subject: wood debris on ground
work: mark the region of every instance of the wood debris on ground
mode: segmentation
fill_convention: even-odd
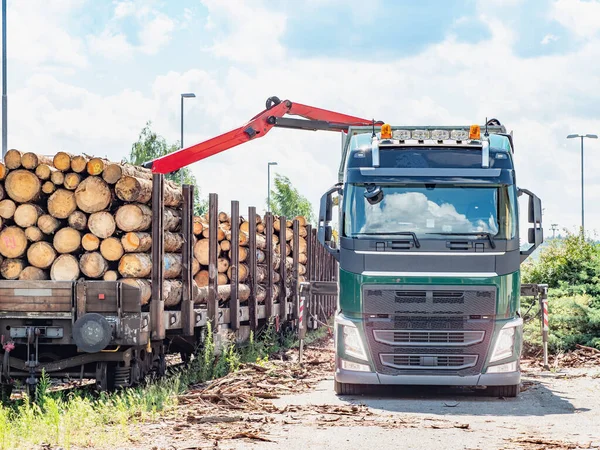
[[[505,439],[508,441],[516,445],[518,449],[529,450],[568,450],[591,449],[598,449],[600,444],[591,442],[579,443],[567,442],[558,440],[554,440],[530,436],[531,437],[524,437]]]
[[[549,365],[555,369],[564,368],[581,368],[600,367],[600,350],[595,348],[581,345],[577,345],[574,350],[566,353],[561,352],[555,355],[550,355],[549,360]],[[543,368],[543,363],[541,357],[540,358],[528,359],[524,359],[521,363],[523,367],[537,370]]]

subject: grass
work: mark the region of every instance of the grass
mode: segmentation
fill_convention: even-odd
[[[41,443],[68,449],[74,446],[105,447],[118,445],[129,439],[137,439],[132,434],[136,424],[159,417],[161,413],[177,406],[177,396],[193,385],[221,377],[239,369],[241,364],[250,362],[262,364],[272,355],[284,350],[297,347],[299,343],[291,333],[279,335],[271,324],[256,338],[252,335],[244,346],[226,344],[219,356],[215,355],[215,346],[210,328],[206,329],[202,346],[188,366],[164,378],[139,387],[126,389],[113,393],[94,395],[81,391],[49,392],[49,377],[43,372],[34,401],[26,397],[22,400],[0,406],[0,450],[11,449],[30,449]],[[305,342],[311,343],[327,335],[327,328],[321,328],[307,334]]]

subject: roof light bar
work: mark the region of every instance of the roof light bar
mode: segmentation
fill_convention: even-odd
[[[451,133],[447,130],[432,130],[431,133],[431,139],[433,139],[439,141],[445,140],[449,139]]]
[[[430,135],[429,130],[413,130],[412,133],[412,138],[420,141],[428,139]]]
[[[394,130],[393,133],[393,138],[396,139],[403,141],[411,139],[411,134],[410,130]]]
[[[459,141],[463,141],[468,139],[469,137],[469,133],[468,131],[459,129],[460,130],[452,130],[450,134],[450,139]]]

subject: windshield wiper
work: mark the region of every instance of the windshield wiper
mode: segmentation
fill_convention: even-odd
[[[384,232],[378,233],[373,232],[369,233],[361,233],[359,234],[366,235],[401,235],[410,236],[413,238],[415,245],[416,248],[420,248],[420,243],[418,239],[416,234],[413,232]]]
[[[455,232],[457,233],[451,232],[436,232],[434,233],[425,233],[427,234],[431,234],[451,236],[485,236],[489,240],[491,249],[492,248],[496,248],[496,246],[491,233],[487,232]]]

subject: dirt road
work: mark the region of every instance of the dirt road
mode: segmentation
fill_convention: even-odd
[[[363,448],[386,449],[551,449],[600,448],[600,367],[569,369],[559,373],[541,373],[537,368],[525,373],[521,395],[515,399],[490,398],[477,393],[456,389],[404,388],[383,390],[368,396],[338,397],[334,394],[331,373],[333,352],[326,347],[308,355],[310,370],[299,377],[295,386],[292,371],[277,375],[278,368],[264,374],[265,378],[255,382],[266,388],[255,398],[242,401],[248,394],[233,387],[252,384],[251,373],[247,380],[237,377],[212,388],[210,396],[198,393],[185,403],[189,413],[178,412],[177,416],[145,429],[144,435],[151,438],[152,445],[145,444],[134,448],[175,449],[217,448],[222,449],[359,449]],[[193,399],[200,397],[205,401],[217,401],[218,407],[208,417],[205,403],[198,411]],[[226,393],[238,392],[237,397]]]

